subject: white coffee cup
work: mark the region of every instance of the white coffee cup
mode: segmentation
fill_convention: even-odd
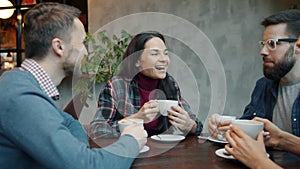
[[[264,123],[262,122],[260,122],[252,120],[236,120],[231,123],[239,128],[249,136],[253,138],[253,139],[257,139],[257,137],[259,133],[259,132],[263,131],[264,125]]]
[[[160,113],[164,116],[167,116],[168,114],[167,110],[170,110],[171,108],[171,106],[178,106],[178,101],[176,100],[157,100],[157,101],[159,104]]]
[[[217,116],[216,119],[217,123],[219,124],[221,122],[228,122],[226,121],[230,122],[234,122],[232,121],[236,120],[236,116],[224,115],[219,115],[221,116]],[[218,139],[221,140],[226,141],[226,138],[223,137],[223,132],[218,131]]]
[[[124,128],[132,124],[136,123],[138,125],[143,125],[143,121],[144,123],[143,119],[133,118],[125,118],[118,121],[118,123],[119,129],[121,133],[123,132]]]

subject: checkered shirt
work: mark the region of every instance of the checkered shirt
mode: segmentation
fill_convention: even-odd
[[[26,59],[22,62],[21,66],[21,70],[25,70],[30,72],[33,75],[40,85],[40,86],[46,94],[54,100],[58,100],[59,98],[59,93],[56,87],[52,81],[49,76],[43,68],[35,61],[31,59]]]

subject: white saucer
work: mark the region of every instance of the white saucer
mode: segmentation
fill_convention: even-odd
[[[158,135],[155,135],[151,136],[151,139],[158,141],[167,142],[173,142],[180,141],[185,139],[185,136],[178,135],[166,134],[162,134]]]
[[[227,155],[226,153],[228,152],[224,149],[226,148],[223,148],[216,150],[215,153],[217,156],[227,159],[236,159],[231,155]],[[266,153],[267,157],[271,156],[267,153],[267,155]]]
[[[149,147],[145,145],[140,151],[139,153],[143,153],[149,151],[151,149]]]
[[[231,155],[227,155],[223,154],[228,152],[224,149],[226,148],[222,148],[217,150],[216,149],[215,153],[217,156],[227,159],[236,159]]]
[[[209,142],[210,141],[218,143],[226,144],[229,142],[222,140],[216,139],[210,136],[208,138]]]

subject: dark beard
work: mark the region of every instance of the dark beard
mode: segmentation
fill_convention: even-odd
[[[73,76],[74,70],[74,66],[72,65],[65,65],[67,64],[63,65],[63,68],[66,76]]]
[[[279,80],[287,74],[293,67],[296,61],[295,57],[293,56],[294,54],[294,48],[292,45],[289,50],[286,53],[284,57],[284,60],[276,65],[272,68],[265,67],[263,68],[264,74],[265,77],[272,80]]]

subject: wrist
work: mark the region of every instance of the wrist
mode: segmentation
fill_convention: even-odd
[[[139,118],[138,114],[136,113],[137,114],[133,114],[127,117],[123,117],[126,118]]]
[[[281,149],[285,146],[287,145],[284,143],[285,139],[284,141],[285,136],[285,132],[284,131],[280,131],[278,134],[278,136],[277,145],[274,145],[274,147],[276,147],[280,149]]]
[[[197,123],[193,120],[191,118],[191,124],[190,133],[195,133],[197,129]]]
[[[266,157],[266,158],[261,159],[258,161],[254,163],[253,162],[254,166],[249,166],[250,168],[257,169],[264,169],[268,168],[277,169],[281,169],[281,167],[280,167],[271,160],[270,159]]]

